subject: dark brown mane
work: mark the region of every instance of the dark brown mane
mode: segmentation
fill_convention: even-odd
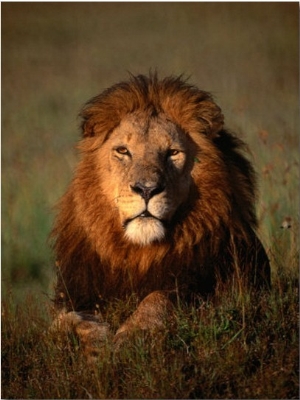
[[[132,76],[130,81],[117,84],[108,89],[88,102],[80,114],[83,119],[82,127],[84,135],[90,136],[93,135],[105,136],[115,128],[125,116],[138,110],[143,111],[150,111],[150,113],[163,113],[180,126],[186,131],[190,129],[200,132],[210,133],[221,128],[223,124],[223,116],[219,107],[214,103],[210,94],[200,90],[184,81],[179,77],[170,77],[160,81],[155,73],[148,78],[142,75]]]

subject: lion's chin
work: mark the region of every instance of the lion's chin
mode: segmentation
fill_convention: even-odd
[[[143,245],[143,246],[148,245],[156,241],[161,241],[165,236],[165,229],[161,221],[155,218],[147,217],[148,218],[138,217],[127,223],[125,230],[125,237],[132,242],[136,244]]]

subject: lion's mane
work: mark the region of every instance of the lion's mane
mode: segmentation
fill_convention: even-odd
[[[160,81],[155,74],[149,77],[141,76],[132,77],[128,82],[119,83],[88,102],[81,113],[83,138],[79,146],[82,156],[72,183],[58,205],[58,213],[52,235],[58,262],[58,279],[56,289],[56,305],[66,306],[68,310],[92,310],[115,298],[122,299],[134,292],[141,298],[155,290],[178,290],[185,299],[194,294],[205,295],[213,290],[219,277],[224,280],[235,268],[237,259],[242,275],[248,276],[259,285],[269,280],[268,263],[266,255],[254,232],[257,224],[254,207],[256,194],[255,175],[251,164],[245,156],[245,144],[223,127],[223,115],[209,93],[200,90],[179,78],[170,77]],[[112,185],[101,174],[103,161],[95,157],[96,152],[125,116],[139,111],[148,116],[163,114],[191,138],[201,150],[201,160],[195,159],[193,174],[193,186],[188,200],[176,213],[170,224],[165,240],[143,246],[127,241],[119,222],[115,204],[110,204],[103,193],[103,185]]]

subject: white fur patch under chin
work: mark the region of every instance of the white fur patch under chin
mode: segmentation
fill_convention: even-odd
[[[163,239],[165,235],[165,230],[161,222],[156,219],[152,218],[136,218],[128,223],[126,227],[125,233],[125,237],[134,243],[142,245],[147,245],[155,241],[159,241]]]

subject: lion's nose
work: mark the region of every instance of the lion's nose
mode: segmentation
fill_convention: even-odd
[[[153,196],[154,196],[160,193],[164,190],[164,186],[163,185],[145,186],[146,185],[139,183],[141,182],[138,182],[134,185],[132,185],[130,186],[133,191],[138,194],[143,198],[144,198],[147,203]]]

